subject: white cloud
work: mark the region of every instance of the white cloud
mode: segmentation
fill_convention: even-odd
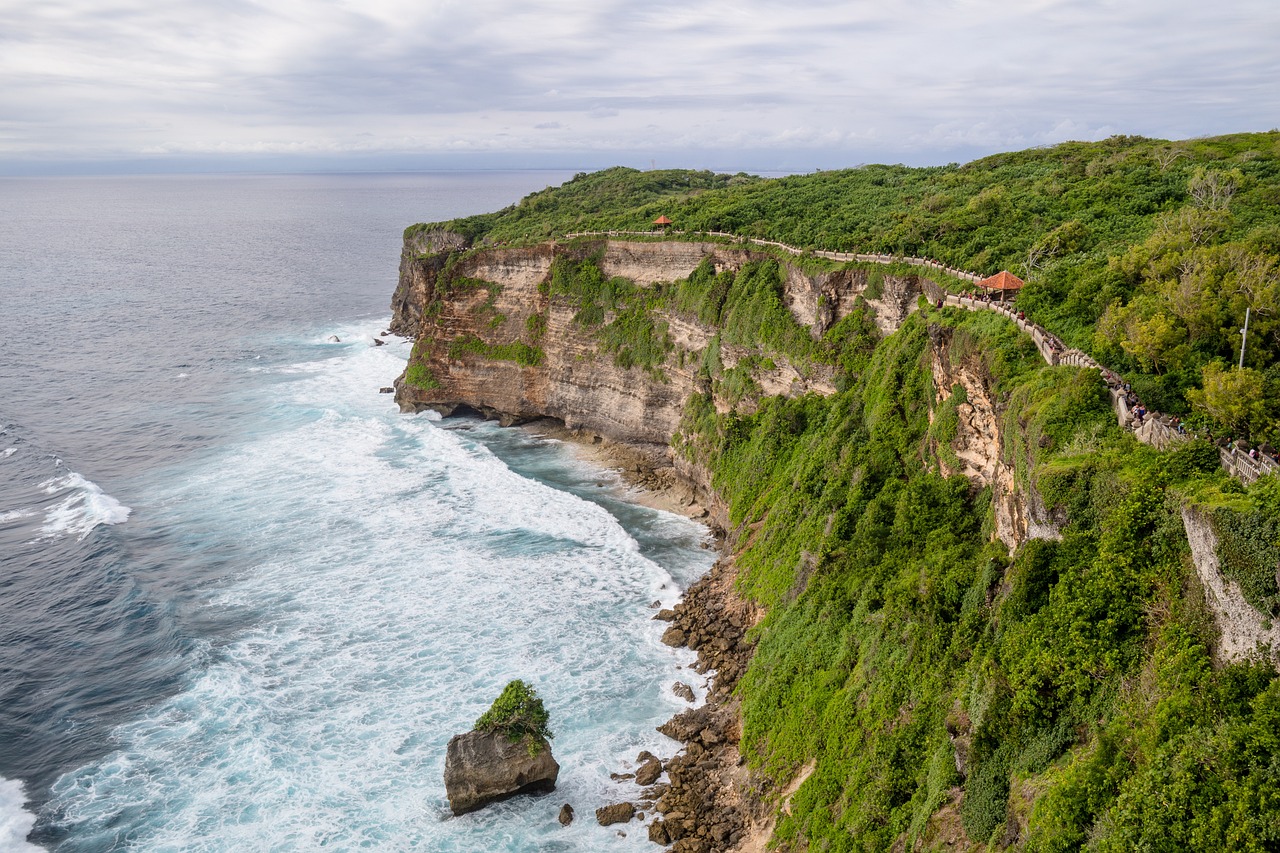
[[[858,163],[867,151],[899,152],[903,160],[945,162],[955,151],[994,150],[1116,133],[1179,136],[1265,129],[1280,124],[1280,6],[1269,0],[1225,0],[1212,4],[1182,0],[1036,0],[1011,7],[1005,0],[799,0],[785,6],[758,0],[620,2],[408,0],[229,0],[215,4],[194,0],[0,0],[0,158],[82,158],[241,152],[511,151],[546,150],[814,149]]]

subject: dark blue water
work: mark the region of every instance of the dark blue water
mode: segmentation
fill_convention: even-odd
[[[607,778],[643,748],[669,752],[673,746],[652,729],[680,705],[668,690],[689,659],[660,645],[648,603],[669,600],[709,562],[698,526],[629,503],[621,483],[575,458],[570,449],[516,430],[401,415],[378,389],[402,370],[408,344],[382,336],[405,225],[498,208],[569,175],[528,172],[413,175],[0,179],[0,745],[0,849],[115,850],[585,850],[643,848],[642,832],[624,840],[586,820],[565,831],[553,819],[562,799],[587,808],[626,794]],[[556,802],[518,799],[458,820],[448,816],[441,778],[446,738],[466,728],[512,676],[535,682],[552,712],[562,775]]]

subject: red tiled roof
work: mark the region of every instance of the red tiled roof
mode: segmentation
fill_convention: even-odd
[[[994,275],[981,280],[977,282],[977,286],[990,290],[1017,290],[1023,287],[1025,282],[1016,276],[1006,271],[1002,271]]]
[[[658,225],[668,225],[673,224],[671,219],[664,215],[662,215],[655,219],[653,224]]]

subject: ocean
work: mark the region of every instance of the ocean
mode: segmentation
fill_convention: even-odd
[[[499,208],[571,176],[557,171],[365,175],[189,176],[0,179],[0,785],[0,851],[590,851],[651,849],[641,825],[599,827],[594,808],[639,794],[609,774],[630,771],[640,749],[669,757],[678,747],[654,728],[686,705],[670,691],[678,679],[706,692],[688,651],[663,647],[652,604],[670,605],[714,560],[703,526],[639,504],[623,481],[554,439],[481,421],[400,414],[385,387],[402,371],[410,342],[385,336],[404,226]],[[460,818],[449,813],[442,780],[446,741],[472,724],[512,677],[533,683],[549,709],[561,779],[553,795],[512,799]],[[567,829],[555,817],[565,801],[579,814]]]

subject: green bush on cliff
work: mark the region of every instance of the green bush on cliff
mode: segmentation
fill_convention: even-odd
[[[549,726],[549,715],[535,689],[522,680],[517,679],[508,683],[488,711],[475,721],[473,729],[477,731],[499,732],[514,742],[528,737],[531,744],[536,744],[538,739],[551,740],[554,736]]]
[[[543,351],[539,348],[520,341],[516,341],[498,344],[487,343],[473,334],[467,334],[458,337],[448,345],[448,354],[450,359],[459,359],[468,353],[489,360],[510,361],[526,367],[541,365],[545,357]]]
[[[442,385],[425,364],[415,363],[407,367],[405,373],[405,381],[410,385],[421,390],[429,391],[439,389]]]

